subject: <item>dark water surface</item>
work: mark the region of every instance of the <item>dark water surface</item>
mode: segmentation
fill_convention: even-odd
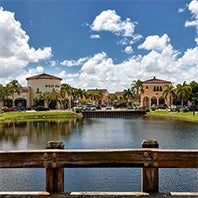
[[[144,117],[134,117],[132,118],[92,118],[80,120],[54,121],[17,123],[15,124],[0,125],[0,150],[15,150],[44,149],[48,141],[53,140],[59,140],[63,141],[65,145],[65,149],[79,149],[132,148],[141,148],[141,142],[145,139],[157,139],[161,148],[166,149],[197,149],[198,145],[198,128],[197,123],[168,119],[156,119]],[[141,191],[141,168],[90,168],[83,168],[73,169],[69,168],[65,170],[65,191],[69,192],[72,191]],[[45,169],[0,169],[0,191],[45,191]],[[160,189],[161,192],[180,191],[193,192],[198,190],[198,171],[195,169],[160,169],[159,173]]]

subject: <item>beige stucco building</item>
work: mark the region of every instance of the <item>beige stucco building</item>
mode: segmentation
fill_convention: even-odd
[[[39,93],[50,92],[55,91],[59,92],[61,87],[61,81],[62,79],[58,77],[43,73],[43,74],[38,75],[27,78],[26,77],[27,83],[28,88],[29,86],[29,101],[28,105],[29,107],[33,105],[33,101]]]
[[[13,97],[9,96],[4,102],[4,106],[12,106],[12,102],[14,99],[14,105],[17,106],[24,106],[25,108],[32,107],[34,103],[34,99],[41,93],[54,91],[59,92],[61,87],[61,83],[62,79],[58,77],[44,73],[42,74],[33,76],[26,78],[27,82],[27,86],[26,87],[22,87],[20,94],[14,93]],[[163,88],[165,84],[171,84],[171,82],[164,80],[158,79],[154,77],[153,79],[148,79],[150,80],[143,81],[143,85],[144,93],[142,93],[140,98],[141,106],[150,107],[153,105],[155,106],[159,106],[165,104],[169,105],[168,96],[166,100],[163,96]],[[87,92],[101,92],[103,97],[102,97],[100,101],[96,101],[92,100],[93,104],[102,103],[100,104],[110,105],[109,96],[110,95],[107,89],[88,89]],[[69,100],[67,99],[66,103],[68,103],[67,107],[71,107],[71,104],[69,104]],[[61,108],[60,107],[56,101],[55,101],[57,108]],[[46,106],[48,105],[46,104],[42,104]],[[121,91],[120,94],[122,93]]]
[[[154,106],[158,106],[166,104],[167,106],[169,103],[169,101],[168,100],[164,98],[163,93],[163,88],[165,84],[171,84],[171,82],[169,81],[158,79],[154,77],[153,79],[148,79],[150,80],[143,81],[143,85],[144,93],[141,94],[141,106],[149,107]]]

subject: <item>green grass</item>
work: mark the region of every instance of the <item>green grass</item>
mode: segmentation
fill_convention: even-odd
[[[8,122],[25,121],[37,120],[54,119],[59,119],[72,118],[79,117],[81,116],[77,114],[72,112],[55,112],[48,111],[44,112],[10,112],[0,113],[0,123],[3,122]]]
[[[166,117],[178,119],[189,121],[196,122],[198,122],[198,112],[195,113],[195,115],[193,115],[193,112],[169,112],[165,110],[155,110],[157,111],[152,111],[147,113],[147,116],[155,116]]]
[[[46,112],[5,112],[7,113],[1,112],[0,115],[0,123],[5,122],[27,121],[36,120],[63,119],[67,119],[71,118],[80,117],[80,114],[77,114],[73,112],[54,112],[48,111]],[[169,112],[165,110],[155,110],[157,111],[152,111],[147,113],[147,116],[153,116],[167,117],[172,118],[185,120],[187,121],[198,122],[198,112],[195,113],[195,115],[193,115],[193,112]]]

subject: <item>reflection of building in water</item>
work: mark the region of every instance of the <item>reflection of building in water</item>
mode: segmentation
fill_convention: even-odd
[[[2,142],[9,142],[13,145],[7,145],[13,147],[13,149],[18,148],[22,149],[26,148],[33,149],[43,149],[47,146],[47,142],[52,140],[55,141],[59,141],[63,138],[65,139],[69,139],[72,132],[74,126],[77,122],[79,120],[75,119],[69,119],[63,121],[59,120],[53,121],[46,121],[22,122],[14,123],[16,122],[1,124],[0,127],[0,150],[6,150],[6,148],[1,148],[1,145],[5,145],[4,143],[2,144]]]
[[[26,78],[27,82],[27,87],[23,87],[20,94],[14,93],[14,102],[15,106],[24,106],[25,108],[33,106],[35,98],[40,94],[46,92],[50,93],[54,91],[60,94],[61,83],[62,79],[58,77],[44,73],[39,75],[33,76]],[[153,105],[158,106],[165,104],[169,105],[168,96],[166,100],[163,96],[163,88],[165,84],[171,84],[171,82],[164,80],[159,79],[155,78],[143,81],[143,85],[144,93],[141,94],[141,106],[149,107]],[[109,105],[109,99],[111,94],[109,93],[107,89],[88,89],[87,92],[90,93],[96,92],[102,94],[102,98],[98,99],[95,99],[91,101],[94,104],[104,104]],[[52,101],[51,99],[50,104],[46,104],[46,100],[40,100],[40,105],[47,106],[51,108],[60,108],[60,104],[57,99]],[[63,108],[71,107],[71,96],[66,95],[62,102]],[[4,102],[4,106],[12,106],[12,97],[10,96]],[[115,94],[118,98],[122,92],[116,92]],[[117,101],[112,101],[115,102]]]

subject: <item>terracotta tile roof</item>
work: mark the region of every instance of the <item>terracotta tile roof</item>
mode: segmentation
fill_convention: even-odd
[[[168,84],[172,83],[169,81],[158,79],[154,77],[155,78],[151,79],[141,82],[144,84]]]
[[[88,89],[87,92],[94,92],[99,91],[104,92],[108,92],[108,90],[106,89]]]
[[[26,78],[26,80],[39,79],[49,79],[62,80],[61,78],[51,75],[44,73],[42,74],[33,76]]]

